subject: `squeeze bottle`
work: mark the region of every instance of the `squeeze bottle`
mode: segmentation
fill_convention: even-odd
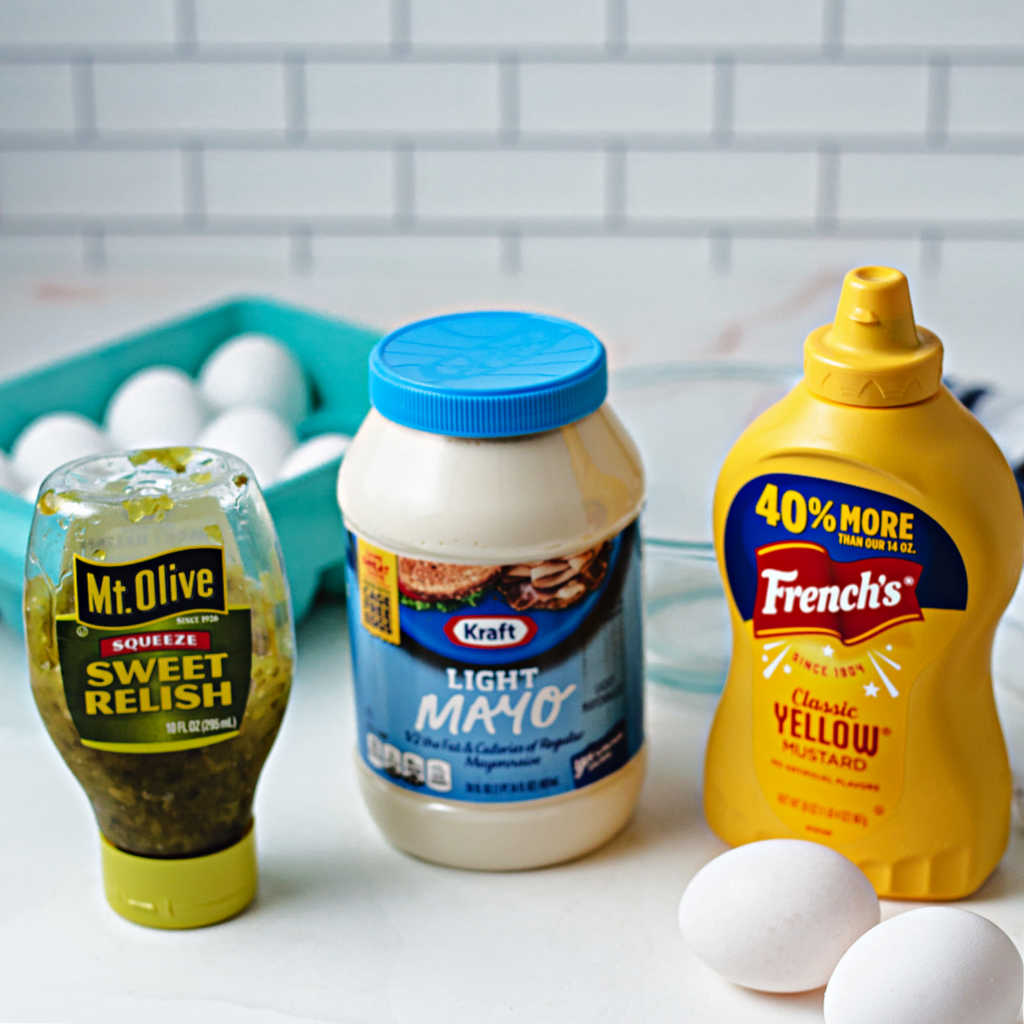
[[[804,345],[804,379],[749,426],[728,455],[718,478],[714,502],[714,542],[730,608],[733,642],[730,671],[710,735],[705,764],[704,805],[711,828],[730,845],[783,836],[819,841],[846,855],[864,871],[882,897],[950,900],[974,892],[996,866],[1008,841],[1012,777],[994,703],[990,668],[993,634],[1021,573],[1024,526],[1020,498],[1011,470],[991,437],[941,382],[942,346],[937,336],[915,325],[906,277],[892,268],[869,266],[850,271],[845,277],[834,323],[811,332]]]

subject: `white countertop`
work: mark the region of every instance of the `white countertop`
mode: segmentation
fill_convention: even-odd
[[[509,1021],[788,1022],[821,1020],[821,991],[788,998],[733,988],[700,965],[682,944],[675,921],[678,898],[693,872],[723,848],[702,822],[699,775],[712,703],[649,686],[649,773],[636,815],[625,831],[601,851],[572,864],[541,871],[505,875],[459,872],[422,863],[390,849],[368,818],[354,785],[351,683],[342,606],[323,605],[299,629],[299,664],[288,715],[258,791],[256,815],[261,877],[258,901],[237,920],[186,934],[133,927],[106,908],[100,885],[97,833],[87,802],[47,737],[30,698],[20,638],[0,629],[0,797],[8,836],[0,850],[0,1020],[288,1022]],[[264,292],[384,327],[445,308],[493,305],[537,307],[581,319],[603,334],[616,366],[678,358],[725,358],[794,364],[806,331],[831,316],[839,277],[831,272],[808,276],[776,269],[773,279],[631,280],[430,279],[281,282],[188,279],[27,279],[0,281],[0,372],[8,375],[237,291]],[[1009,275],[1002,284],[979,273],[976,281],[928,279],[910,282],[921,321],[939,332],[953,351],[950,368],[966,376],[1005,379],[1019,347],[1015,283]],[[1001,868],[966,905],[992,918],[1024,948],[1024,835],[1015,834]],[[884,917],[906,906],[886,904]]]

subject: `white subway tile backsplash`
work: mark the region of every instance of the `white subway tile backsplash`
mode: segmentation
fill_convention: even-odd
[[[1024,132],[1024,65],[1010,66],[954,66],[950,72],[949,132],[953,135],[998,135]]]
[[[283,66],[278,63],[218,63],[185,61],[179,62],[98,64],[94,69],[96,125],[99,133],[167,133],[185,135],[243,132],[283,133],[285,126],[285,87]]]
[[[0,65],[0,133],[69,134],[74,130],[74,115],[71,65],[57,63],[31,64],[16,64]]]
[[[823,32],[823,0],[774,0],[770,3],[753,0],[716,0],[712,3],[682,3],[677,0],[627,0],[627,34],[630,46],[663,46],[668,45],[732,47],[782,45],[816,46],[821,44]]]
[[[606,33],[606,16],[604,0],[471,0],[408,0],[411,6],[411,34],[413,46],[429,45],[467,45],[505,50],[517,46],[595,47],[604,44]]]
[[[621,62],[550,64],[530,62],[521,66],[520,127],[523,132],[579,134],[610,133],[625,135],[688,133],[710,133],[712,118],[712,69],[710,64],[654,64]]]
[[[255,45],[278,47],[318,47],[328,45],[387,45],[390,40],[390,5],[388,0],[194,0],[196,7],[196,31],[200,45],[239,46]]]
[[[181,272],[192,273],[203,270],[229,270],[285,273],[290,268],[291,240],[285,235],[222,235],[218,234],[126,235],[113,232],[103,239],[106,269],[135,273],[158,272]]]
[[[310,132],[345,131],[375,133],[497,133],[499,122],[498,68],[492,63],[359,62],[338,64],[312,63],[307,68],[307,118]]]
[[[8,47],[29,46],[90,46],[119,47],[133,45],[171,45],[175,39],[175,0],[88,0],[4,0],[0,5],[0,46]]]
[[[731,244],[730,268],[739,273],[754,273],[780,266],[805,268],[808,274],[817,273],[840,275],[853,268],[866,265],[894,266],[909,274],[921,270],[922,252],[921,242],[914,238],[858,238],[836,237],[774,238],[734,238]]]
[[[958,273],[973,274],[983,272],[1002,277],[1013,276],[1024,277],[1024,239],[971,239],[945,238],[941,244],[941,269],[944,274],[949,274],[952,281]]]
[[[554,152],[522,150],[497,150],[470,152],[441,152],[421,151],[416,154],[415,198],[417,213],[424,218],[472,218],[485,221],[506,220],[515,218],[556,220],[591,219],[600,218],[604,210],[604,162],[602,154],[594,152]]]
[[[814,216],[815,208],[817,159],[814,153],[765,153],[700,151],[683,153],[635,152],[628,154],[626,166],[627,217],[648,220],[668,217],[704,221],[764,221],[785,219],[806,223]]]
[[[370,236],[363,235],[327,236],[314,235],[312,239],[313,265],[320,271],[352,274],[411,273],[421,274],[478,273],[496,273],[500,268],[500,240],[495,236],[440,236],[406,235]]]
[[[0,237],[0,273],[7,275],[71,272],[83,270],[83,239],[78,235],[33,236],[8,235]]]
[[[426,273],[500,268],[558,274],[567,266],[608,278],[625,265],[648,274],[704,266],[713,275],[795,260],[832,269],[878,259],[920,271],[1016,257],[1024,243],[991,241],[1024,229],[1024,5],[991,0],[892,3],[888,0],[721,0],[700,6],[662,0],[0,0],[0,269],[24,254],[25,266],[162,270],[226,267],[280,273],[295,269]]]
[[[928,80],[926,66],[893,66],[874,64],[783,64],[741,63],[736,66],[734,92],[734,130],[739,134],[779,133],[841,137],[853,134],[880,135],[898,133],[923,136],[926,125]]]
[[[948,47],[952,48],[982,46],[1008,47],[1024,45],[1024,6],[1015,0],[972,0],[968,3],[957,0],[932,0],[928,3],[914,2],[894,3],[890,0],[845,0],[843,19],[844,43],[854,46]]]
[[[59,151],[11,151],[0,154],[0,212],[5,217],[117,219],[124,217],[179,217],[184,213],[182,158],[177,150],[135,152]]]
[[[1024,155],[967,154],[961,153],[911,153],[895,154],[847,153],[840,157],[838,214],[840,221],[943,222],[986,221],[998,226],[1008,220],[1024,220]]]
[[[206,152],[204,182],[207,211],[210,217],[291,218],[315,220],[320,217],[379,218],[391,215],[394,205],[394,174],[391,154],[383,152],[301,150],[226,150]]]
[[[527,236],[520,243],[521,266],[525,272],[557,276],[561,274],[601,277],[642,276],[651,278],[678,274],[708,267],[710,244],[706,237],[690,237],[686,238],[605,236],[591,237],[557,237]]]

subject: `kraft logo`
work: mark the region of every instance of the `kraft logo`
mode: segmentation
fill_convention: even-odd
[[[525,616],[477,615],[473,616],[454,616],[445,623],[444,631],[450,641],[460,646],[482,649],[495,649],[516,647],[525,645],[536,635],[537,625],[533,620]]]

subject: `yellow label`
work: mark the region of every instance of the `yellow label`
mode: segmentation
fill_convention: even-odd
[[[894,813],[903,795],[911,689],[960,623],[967,597],[967,580],[959,550],[940,524],[915,507],[894,497],[835,481],[789,474],[773,474],[751,480],[734,499],[727,528],[725,567],[750,652],[753,759],[758,784],[774,815],[799,835],[840,846],[854,842]]]
[[[949,623],[932,620],[896,627],[862,643],[847,646],[834,639],[813,634],[751,640],[756,651],[753,686],[754,759],[760,785],[778,817],[808,838],[844,843],[861,836],[896,810],[903,788],[909,696],[915,679]]]
[[[370,633],[391,644],[399,644],[401,637],[399,617],[399,594],[396,556],[392,553],[374,546],[359,537],[357,551],[357,564],[361,618],[363,625]]]

